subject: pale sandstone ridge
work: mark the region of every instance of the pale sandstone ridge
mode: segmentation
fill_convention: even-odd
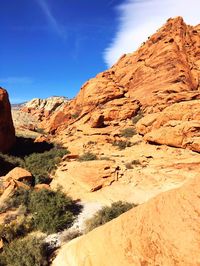
[[[13,124],[11,113],[11,108],[8,96],[8,93],[4,89],[0,87],[0,152],[5,152],[9,150],[11,148],[15,141],[15,130]]]
[[[67,98],[58,96],[53,96],[45,99],[35,98],[30,101],[26,102],[21,109],[21,111],[27,112],[32,114],[33,115],[37,115],[40,120],[41,120],[48,117],[48,116],[53,114],[54,112],[59,110],[62,106],[68,103],[69,101]]]
[[[182,101],[191,100],[200,98],[199,86],[200,66],[200,26],[193,27],[186,25],[181,17],[168,20],[166,24],[153,35],[136,52],[122,56],[118,62],[112,67],[106,71],[99,74],[94,78],[84,84],[76,98],[62,108],[51,116],[50,120],[43,124],[46,129],[53,133],[58,129],[60,130],[77,121],[80,123],[89,123],[93,127],[98,127],[98,116],[107,124],[111,124],[133,117],[140,109],[145,113],[151,113],[160,111],[174,103]]]
[[[200,177],[194,179],[180,188],[163,193],[148,202],[137,207],[122,215],[109,223],[94,230],[88,234],[72,241],[68,244],[64,245],[53,262],[53,266],[108,266],[112,265],[119,266],[137,265],[182,266],[195,266],[200,265],[200,256],[199,252],[200,246],[200,229],[199,225],[200,219]]]

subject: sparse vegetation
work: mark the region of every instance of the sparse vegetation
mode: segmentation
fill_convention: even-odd
[[[15,220],[7,224],[1,224],[0,227],[0,238],[1,238],[8,243],[12,242],[14,239],[22,237],[29,233],[33,228],[32,218],[30,217],[26,217],[23,215],[20,216],[15,219]]]
[[[135,165],[136,166],[141,165],[141,162],[138,160],[132,160],[132,161],[125,164],[126,168],[129,169],[133,169]]]
[[[36,132],[41,134],[45,134],[45,130],[42,128],[36,128],[35,130]]]
[[[81,206],[73,202],[71,198],[67,197],[60,191],[55,192],[48,190],[41,190],[39,191],[33,191],[30,195],[29,203],[28,207],[28,211],[32,213],[33,217],[33,221],[35,229],[48,233],[54,233],[60,231],[65,228],[67,228],[71,226],[78,213],[80,212]]]
[[[135,124],[141,119],[144,117],[143,112],[140,110],[137,114],[136,116],[132,117],[132,123]]]
[[[70,227],[81,209],[81,205],[74,202],[71,198],[66,196],[60,191],[53,191],[45,189],[38,190],[32,190],[18,189],[15,193],[10,201],[9,201],[7,206],[10,208],[16,208],[20,206],[20,205],[25,206],[26,211],[25,215],[31,215],[33,225],[33,229],[41,231],[47,233],[54,233],[62,230],[62,229]]]
[[[36,184],[41,183],[50,183],[51,179],[50,176],[56,168],[57,166],[60,162],[63,156],[69,153],[68,149],[58,147],[54,147],[49,149],[49,150],[42,152],[41,153],[39,149],[38,152],[34,152],[29,154],[28,149],[29,151],[29,143],[26,150],[24,147],[24,151],[21,151],[22,154],[12,155],[0,154],[0,163],[2,167],[2,169],[0,169],[0,175],[4,175],[14,168],[15,167],[19,166],[26,169],[30,171],[35,178],[35,182]],[[35,145],[39,148],[41,147],[39,146]],[[28,154],[24,156],[23,157],[24,154]]]
[[[121,136],[126,138],[130,138],[138,133],[136,131],[135,129],[130,127],[131,128],[126,128],[121,131]]]
[[[79,113],[73,113],[75,114],[71,114],[71,116],[73,119],[77,119],[79,117]]]
[[[86,227],[85,231],[88,232],[99,226],[100,226],[108,222],[117,217],[123,213],[136,206],[136,205],[130,203],[119,201],[114,203],[109,207],[104,207],[95,214],[92,218],[87,220],[85,225]]]
[[[128,147],[131,147],[132,145],[133,144],[129,141],[118,140],[120,141],[115,141],[111,144],[114,146],[116,146],[121,150],[122,150]]]
[[[8,244],[7,243],[3,249],[3,251],[0,255],[0,265],[3,266],[35,266],[47,266],[48,264],[48,255],[49,251],[47,245],[43,240],[42,238],[37,238],[32,236],[28,236],[28,237],[21,239],[17,239]]]
[[[79,161],[86,161],[97,160],[97,156],[94,154],[90,152],[86,152],[88,153],[85,153],[79,157]]]
[[[63,148],[61,149],[54,148],[50,150],[43,153],[34,153],[24,158],[25,162],[25,168],[31,172],[35,178],[35,183],[48,183],[51,181],[50,174],[54,170],[55,170],[57,165],[61,160],[63,156],[69,153],[70,152],[66,149]]]

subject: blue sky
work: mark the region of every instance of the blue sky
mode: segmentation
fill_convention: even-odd
[[[168,18],[180,15],[184,17],[186,22],[194,25],[200,23],[199,13],[200,7],[200,0],[167,0],[163,1],[157,0],[0,0],[1,19],[0,28],[0,34],[1,38],[0,47],[0,56],[1,60],[0,69],[0,85],[9,91],[11,102],[22,102],[37,97],[43,98],[54,95],[63,95],[71,98],[75,96],[84,82],[110,66],[124,53],[134,51],[148,36],[156,31]]]
[[[71,98],[78,92],[82,84],[88,79],[107,68],[102,55],[105,48],[111,40],[116,30],[116,10],[113,8],[121,2],[117,0],[98,0],[100,1],[87,0],[0,0],[1,19],[0,28],[0,34],[1,38],[0,47],[0,56],[1,60],[0,69],[0,86],[4,87],[8,90],[12,102],[19,102],[36,97],[46,97],[54,95],[64,95]]]

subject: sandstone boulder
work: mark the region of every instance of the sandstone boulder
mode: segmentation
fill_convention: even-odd
[[[65,185],[69,183],[65,181],[70,179],[79,186],[80,186],[88,192],[95,191],[103,187],[108,186],[113,182],[118,180],[120,177],[120,170],[115,164],[114,166],[112,161],[104,160],[96,160],[92,161],[88,161],[80,162],[75,161],[67,162],[65,167],[62,168],[63,174],[58,177],[55,177],[51,183],[51,188],[55,188],[60,185],[65,190],[70,189]]]
[[[32,174],[28,171],[20,167],[15,167],[14,169],[9,172],[6,176],[2,178],[4,182],[5,181],[10,181],[11,179],[22,182],[26,182],[31,183],[33,182],[33,178]]]
[[[180,188],[163,193],[146,203],[139,206],[131,210],[110,222],[94,230],[88,234],[72,241],[62,247],[53,263],[53,266],[108,266],[112,265],[119,266],[137,265],[182,266],[198,266],[200,263],[200,256],[199,252],[200,244],[200,229],[199,225],[200,203],[200,182],[199,177],[194,179]]]

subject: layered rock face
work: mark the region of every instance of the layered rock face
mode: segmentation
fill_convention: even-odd
[[[11,148],[15,141],[15,130],[13,124],[11,113],[11,108],[7,93],[4,89],[0,87],[0,152],[5,152],[9,150]]]
[[[76,98],[70,102],[69,106],[64,106],[63,109],[53,115],[48,126],[48,130],[54,132],[58,128],[64,125],[66,126],[79,120],[80,124],[83,116],[88,115],[88,122],[94,115],[98,121],[98,116],[104,117],[104,121],[108,124],[112,121],[118,121],[133,117],[140,109],[145,113],[151,113],[160,111],[174,103],[182,101],[191,100],[200,98],[199,87],[200,65],[200,26],[193,27],[186,25],[181,17],[168,20],[166,24],[134,53],[125,55],[112,67],[108,70],[98,75],[84,84]],[[95,124],[92,121],[91,125]]]
[[[200,230],[199,226],[200,204],[200,179],[196,178],[178,189],[163,193],[148,202],[137,207],[131,210],[110,222],[96,229],[84,236],[74,240],[63,246],[53,264],[53,266],[108,266],[112,265],[119,266],[138,265],[183,266],[196,266],[200,264],[200,257],[199,253],[200,243]]]
[[[151,142],[161,144],[165,144],[171,146],[184,148],[188,148],[192,150],[200,152],[200,100],[193,100],[174,104],[168,107],[161,112],[147,115],[138,122],[136,126],[139,133],[143,135],[145,140]]]

